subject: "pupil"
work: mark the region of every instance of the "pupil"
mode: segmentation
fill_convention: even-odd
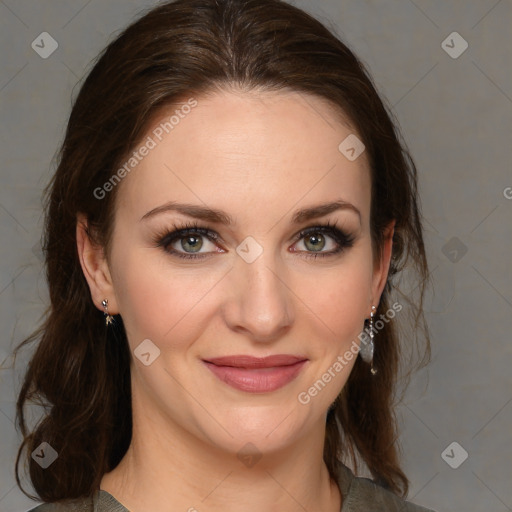
[[[182,242],[182,246],[186,251],[187,247],[184,245],[188,244],[190,249],[199,249],[202,247],[202,243],[199,238],[199,237],[194,236],[190,236],[183,239],[181,240],[185,240],[185,243]]]
[[[312,235],[308,237],[308,241],[311,243],[312,240],[312,250],[317,251],[322,249],[323,248],[324,238],[322,235]]]

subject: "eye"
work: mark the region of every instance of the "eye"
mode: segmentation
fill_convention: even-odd
[[[168,232],[162,235],[157,236],[155,241],[157,246],[162,247],[165,251],[182,258],[197,259],[206,257],[212,252],[225,252],[216,250],[216,246],[213,242],[218,242],[219,238],[217,234],[207,228],[202,227],[194,223],[179,227],[174,225],[174,231]],[[213,246],[211,248],[207,247],[209,243]],[[204,247],[206,250],[201,252]]]
[[[306,249],[293,252],[304,252],[305,257],[326,257],[335,255],[341,252],[347,248],[352,247],[354,242],[355,237],[341,230],[334,225],[328,223],[305,229],[300,232],[297,238],[298,242]],[[329,250],[323,251],[327,248]]]
[[[218,249],[220,238],[216,233],[208,228],[193,223],[182,226],[173,226],[174,230],[155,237],[155,244],[174,256],[187,259],[202,259],[215,252],[226,252]],[[307,257],[326,257],[335,255],[352,246],[355,238],[339,229],[334,225],[327,223],[305,229],[296,236],[294,245],[301,243],[305,249],[293,249],[292,252],[300,253]],[[209,249],[208,244],[212,245]]]

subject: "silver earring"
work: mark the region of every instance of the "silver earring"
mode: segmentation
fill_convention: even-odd
[[[114,317],[108,313],[108,299],[104,299],[102,302],[102,305],[104,309],[105,321],[105,322],[107,326],[113,322]]]
[[[365,335],[361,343],[359,352],[362,358],[366,363],[370,363],[371,367],[371,371],[372,375],[376,375],[377,371],[373,366],[374,344],[374,323],[373,319],[375,310],[376,312],[376,307],[372,305],[372,310],[370,315],[369,328],[370,329],[366,329]]]

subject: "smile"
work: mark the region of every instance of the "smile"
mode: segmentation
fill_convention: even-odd
[[[260,358],[245,355],[214,358],[203,361],[210,371],[218,378],[235,389],[247,392],[256,393],[272,392],[283,387],[294,379],[300,372],[308,360],[304,357],[288,355],[277,355]]]

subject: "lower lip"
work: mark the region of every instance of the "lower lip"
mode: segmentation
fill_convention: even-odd
[[[205,361],[206,366],[221,380],[232,387],[242,391],[256,393],[272,392],[284,386],[293,380],[301,370],[307,361],[303,360],[291,365],[267,368],[252,369],[224,366],[218,366]]]

